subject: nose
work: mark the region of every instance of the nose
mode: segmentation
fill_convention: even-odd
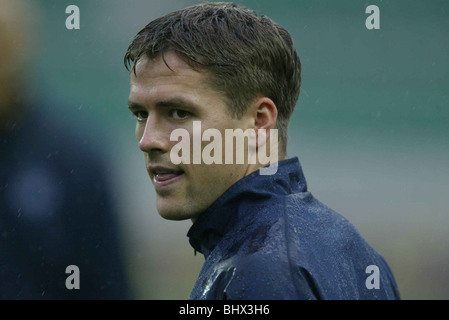
[[[139,148],[144,152],[148,153],[152,152],[157,151],[165,153],[168,149],[168,139],[169,135],[164,132],[164,128],[162,122],[154,115],[150,115],[147,119],[145,123],[141,125],[136,128],[136,132],[137,138],[139,142]]]

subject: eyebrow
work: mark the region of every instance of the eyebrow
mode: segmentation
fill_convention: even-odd
[[[200,108],[197,104],[196,104],[192,102],[185,100],[181,98],[171,98],[173,99],[161,100],[156,102],[155,105],[157,107],[168,107],[184,109],[190,109],[188,110]],[[128,101],[128,107],[130,110],[141,109],[145,109],[147,108],[143,105],[132,101]]]

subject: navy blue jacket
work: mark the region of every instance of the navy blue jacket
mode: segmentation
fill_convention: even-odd
[[[315,199],[307,189],[306,182],[297,157],[279,162],[278,171],[273,175],[260,175],[258,170],[238,181],[213,203],[193,224],[188,233],[189,240],[194,249],[204,254],[206,259],[191,295],[190,299],[368,299],[399,299],[399,292],[393,275],[385,260],[366,242],[352,224],[341,215]],[[378,285],[373,288],[376,276]]]

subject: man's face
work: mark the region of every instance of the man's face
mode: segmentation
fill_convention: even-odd
[[[136,65],[136,75],[131,71],[131,86],[129,100],[129,108],[137,118],[136,135],[140,149],[144,152],[146,167],[157,193],[157,209],[162,217],[173,220],[195,219],[234,183],[248,174],[248,164],[203,164],[184,164],[174,165],[170,159],[170,151],[179,141],[169,141],[172,131],[179,128],[187,130],[193,140],[193,121],[201,121],[201,131],[211,128],[218,129],[225,138],[225,129],[240,128],[244,130],[255,124],[249,112],[239,119],[232,117],[225,102],[224,96],[208,86],[205,74],[194,70],[174,52],[170,51],[164,54],[165,60],[172,70],[170,70],[161,58],[152,59],[145,57],[141,58]],[[202,142],[202,148],[210,142]]]

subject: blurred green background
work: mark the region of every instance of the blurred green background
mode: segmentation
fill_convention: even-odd
[[[270,1],[254,0],[237,2],[271,18],[286,28],[293,36],[303,67],[301,94],[289,130],[289,156],[298,156],[302,164],[310,190],[318,199],[345,216],[355,225],[371,245],[385,257],[394,273],[403,299],[449,299],[449,293],[449,138],[449,1],[311,1]],[[28,19],[37,20],[38,38],[26,81],[31,98],[50,102],[47,107],[56,115],[77,124],[80,129],[90,133],[98,148],[108,161],[110,180],[121,216],[122,228],[122,244],[127,256],[127,270],[137,297],[141,299],[187,299],[204,260],[201,254],[195,257],[186,237],[191,221],[175,222],[163,220],[155,210],[154,191],[146,174],[143,159],[134,135],[134,121],[126,106],[129,90],[129,76],[123,65],[123,56],[134,35],[151,20],[171,11],[195,4],[200,1],[124,0],[39,0],[31,1],[35,9],[22,12]],[[67,30],[65,7],[73,4],[80,8],[81,30]],[[372,3],[380,8],[380,30],[367,30],[365,8]]]

